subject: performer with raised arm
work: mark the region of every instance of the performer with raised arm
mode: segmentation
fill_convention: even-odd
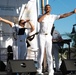
[[[13,41],[13,57],[14,61],[16,59],[22,59],[26,58],[27,54],[26,40],[26,36],[25,29],[26,22],[30,24],[29,25],[31,26],[31,32],[35,30],[33,29],[35,29],[33,24],[32,24],[30,20],[25,20],[27,21],[23,20],[19,20],[19,23],[18,24],[14,24],[14,23],[8,20],[4,19],[0,17],[0,21],[4,22],[8,24],[12,27],[14,33],[15,33]],[[20,28],[22,31],[20,33]],[[23,34],[22,32],[23,30]],[[22,33],[22,34],[21,35],[21,33]]]
[[[39,75],[40,75],[44,74],[42,72],[42,66],[44,55],[44,50],[46,50],[47,59],[48,67],[48,72],[49,74],[47,75],[54,75],[53,64],[52,51],[52,40],[51,31],[55,20],[67,17],[71,15],[76,13],[76,9],[75,9],[72,11],[71,12],[59,15],[50,14],[51,10],[51,7],[48,3],[45,7],[45,13],[41,16],[38,18],[38,22],[40,23],[40,49],[38,53],[38,67],[37,71]],[[44,49],[45,48],[47,49]]]

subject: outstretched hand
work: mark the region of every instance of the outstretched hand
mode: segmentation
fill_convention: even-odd
[[[2,20],[1,16],[0,18],[0,22]]]
[[[76,13],[76,7],[74,10],[74,13]]]

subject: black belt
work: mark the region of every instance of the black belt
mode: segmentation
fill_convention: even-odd
[[[48,35],[46,32],[44,35]]]

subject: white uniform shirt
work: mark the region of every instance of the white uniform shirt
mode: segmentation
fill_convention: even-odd
[[[53,26],[54,21],[58,19],[59,19],[60,15],[53,15],[49,14],[51,15],[46,15],[46,16],[42,21],[40,24],[40,33],[44,34],[48,33],[46,34],[50,34]]]

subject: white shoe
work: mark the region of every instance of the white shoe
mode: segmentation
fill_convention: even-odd
[[[47,75],[54,75],[54,73],[50,73]]]

